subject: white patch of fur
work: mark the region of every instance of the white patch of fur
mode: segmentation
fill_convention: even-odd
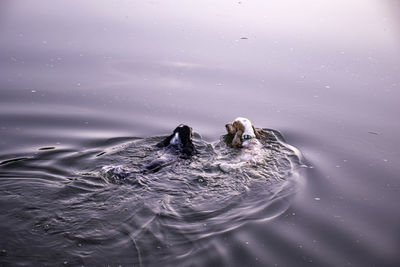
[[[180,139],[179,134],[177,131],[171,140],[170,143],[170,144],[175,145],[179,145],[180,143]]]
[[[243,134],[244,135],[249,135],[254,138],[252,138],[247,140],[243,140],[242,142],[242,146],[240,160],[244,162],[256,164],[258,162],[262,161],[265,157],[267,152],[263,147],[263,146],[258,139],[257,139],[253,129],[251,121],[249,119],[241,117],[239,117],[234,120],[238,121],[244,126],[245,130]]]
[[[235,121],[239,121],[245,128],[245,131],[242,133],[245,135],[249,135],[254,138],[256,136],[252,127],[252,124],[250,120],[246,118],[240,117],[239,117],[235,119]]]

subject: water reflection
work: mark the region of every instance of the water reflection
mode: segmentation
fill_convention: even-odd
[[[7,212],[0,213],[0,261],[6,264],[37,265],[39,259],[25,255],[42,255],[40,264],[54,265],[53,258],[74,266],[116,259],[109,264],[129,265],[158,253],[167,257],[167,264],[230,266],[297,266],[301,265],[332,266],[356,265],[365,266],[397,266],[399,261],[396,251],[400,245],[395,233],[399,223],[398,198],[398,137],[400,130],[397,120],[400,82],[398,77],[400,57],[398,27],[398,3],[394,1],[287,1],[271,2],[259,1],[143,2],[119,1],[111,2],[87,1],[78,4],[65,1],[1,1],[0,6],[0,158],[1,208]],[[306,168],[307,184],[285,208],[285,213],[267,222],[253,223],[179,247],[162,247],[157,234],[167,220],[155,219],[150,209],[131,194],[132,186],[124,185],[96,193],[105,181],[88,175],[84,183],[72,175],[85,160],[102,152],[101,147],[131,140],[131,136],[148,137],[167,133],[179,123],[190,124],[209,143],[216,141],[224,131],[224,124],[237,116],[249,117],[256,125],[280,130],[289,142],[300,149],[314,168]],[[155,243],[140,243],[131,233],[148,223],[152,228],[140,235]],[[63,205],[52,205],[39,196],[43,195],[63,198]],[[179,239],[179,233],[165,231],[174,240]],[[94,231],[97,227],[111,229],[108,233]],[[23,168],[9,169],[10,165],[27,167],[29,171]],[[69,259],[64,251],[75,251]],[[177,259],[172,255],[187,255]]]

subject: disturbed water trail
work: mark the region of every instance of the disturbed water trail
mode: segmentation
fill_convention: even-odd
[[[194,142],[198,152],[192,159],[167,158],[171,162],[153,174],[140,172],[150,163],[164,157],[166,152],[155,145],[164,137],[136,138],[114,138],[96,142],[84,150],[52,147],[39,148],[33,155],[22,155],[17,158],[3,160],[0,165],[2,204],[16,209],[6,215],[8,224],[14,227],[14,235],[8,236],[7,260],[23,257],[29,262],[44,264],[59,264],[58,254],[66,263],[93,265],[107,262],[125,264],[149,264],[162,261],[166,263],[176,258],[189,257],[211,237],[234,229],[248,222],[271,219],[283,213],[289,206],[291,196],[297,191],[300,182],[301,156],[298,150],[285,143],[278,131],[265,129],[270,137],[260,152],[263,156],[258,162],[242,162],[240,151],[228,147],[222,140],[208,144],[197,135]],[[36,258],[35,251],[42,251],[44,245],[48,248],[46,257]],[[37,243],[37,235],[43,236],[45,242]]]

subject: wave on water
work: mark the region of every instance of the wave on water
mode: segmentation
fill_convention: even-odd
[[[78,264],[95,264],[108,261],[121,255],[132,255],[129,259],[125,258],[118,263],[151,263],[156,259],[160,261],[191,255],[201,243],[209,237],[237,228],[247,222],[269,220],[283,213],[289,206],[291,197],[298,189],[302,159],[299,151],[285,142],[280,134],[276,130],[265,129],[269,137],[259,152],[263,156],[254,161],[243,161],[242,151],[227,146],[222,136],[219,141],[210,144],[201,139],[200,135],[195,135],[194,142],[198,153],[190,159],[182,159],[172,156],[155,145],[165,137],[107,139],[96,147],[82,151],[52,148],[41,149],[36,156],[3,162],[2,168],[7,171],[7,175],[3,172],[2,176],[27,177],[37,177],[48,186],[46,194],[38,189],[35,194],[26,194],[20,212],[26,213],[27,206],[41,206],[36,209],[30,209],[28,213],[34,212],[35,216],[30,217],[31,228],[48,236],[50,245],[56,250],[62,250],[70,255],[69,261]],[[150,163],[161,159],[167,163],[156,172],[143,172]],[[25,239],[19,242],[28,243],[30,237],[26,235]]]

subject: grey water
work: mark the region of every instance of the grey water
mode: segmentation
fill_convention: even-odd
[[[0,2],[0,266],[400,266],[400,228],[399,192],[400,188],[399,124],[400,76],[400,4],[396,1],[385,0],[325,1],[79,1],[7,1]],[[248,117],[258,128],[265,128],[269,138],[260,153],[262,160],[243,164],[239,151],[224,144],[225,124],[239,116]],[[139,173],[142,167],[168,153],[154,145],[181,123],[189,125],[195,130],[194,142],[198,152],[192,159],[176,159],[157,172],[148,174]]]

